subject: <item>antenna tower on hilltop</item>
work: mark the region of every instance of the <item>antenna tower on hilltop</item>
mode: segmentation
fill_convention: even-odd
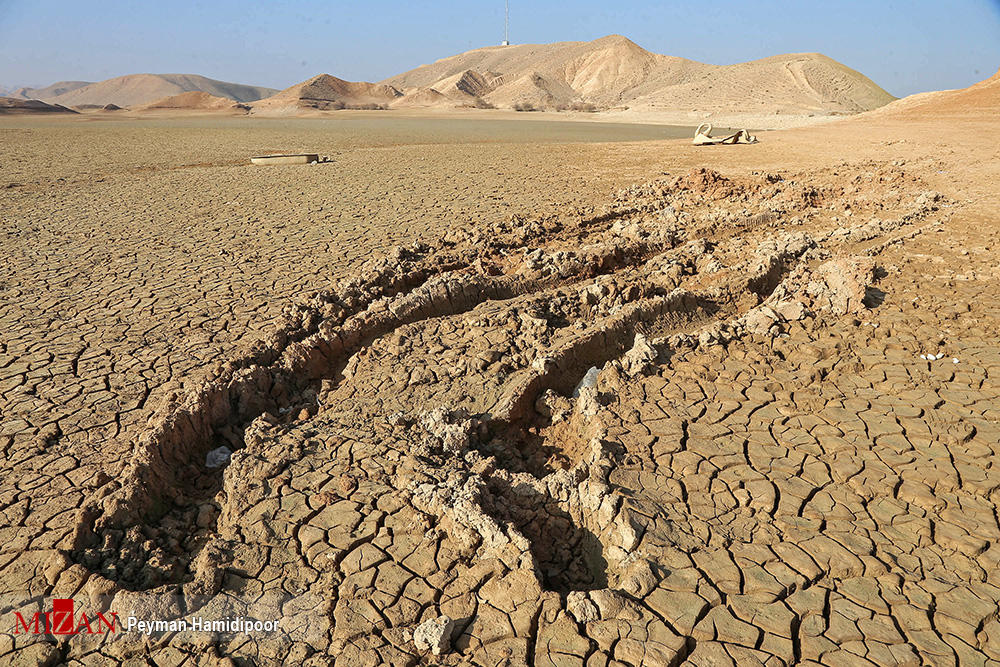
[[[509,0],[505,0],[505,17],[504,38],[502,44],[504,46],[509,46]]]

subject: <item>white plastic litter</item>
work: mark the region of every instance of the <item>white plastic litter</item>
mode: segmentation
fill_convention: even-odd
[[[596,366],[590,368],[574,390],[573,394],[573,398],[579,398],[581,389],[591,387],[596,387],[597,382],[600,371]]]
[[[206,462],[205,464],[207,468],[217,468],[222,467],[228,464],[231,458],[233,452],[226,446],[221,446],[210,451],[206,456]]]

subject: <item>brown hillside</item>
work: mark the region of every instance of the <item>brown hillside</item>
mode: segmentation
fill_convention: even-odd
[[[92,84],[92,82],[84,81],[61,81],[43,88],[33,88],[23,87],[13,91],[8,96],[13,98],[42,100],[45,101],[72,91]]]
[[[392,86],[364,82],[349,82],[327,74],[321,74],[301,83],[297,84],[253,104],[253,109],[332,109],[356,106],[387,105],[403,95]]]
[[[134,74],[115,78],[82,87],[45,100],[50,103],[56,103],[68,106],[97,104],[98,105],[137,106],[186,92],[199,91],[240,102],[251,102],[275,93],[274,89],[213,80],[202,76],[183,74]]]
[[[450,108],[461,106],[461,103],[452,98],[441,93],[434,89],[422,88],[418,88],[407,91],[402,97],[397,98],[388,105],[392,108]]]
[[[461,101],[470,100],[486,95],[493,90],[501,79],[498,75],[490,72],[482,72],[468,69],[435,82],[433,89],[448,97]]]
[[[215,96],[199,91],[192,91],[164,98],[132,108],[136,110],[235,110],[246,107],[235,102],[231,99]]]
[[[664,111],[699,117],[733,113],[817,115],[851,114],[873,109],[896,99],[862,74],[818,53],[791,54],[727,66],[716,66],[649,52],[624,37],[613,35],[593,41],[483,48],[446,58],[388,79],[382,83],[405,89],[415,87],[434,89],[450,97],[476,95],[501,108],[527,102],[545,109],[584,101],[605,109],[628,108],[634,111]]]
[[[76,111],[57,105],[52,105],[36,100],[26,100],[7,97],[0,97],[0,115],[23,114],[50,113],[77,113]]]
[[[864,118],[914,120],[966,116],[988,117],[1000,115],[1000,70],[991,77],[964,89],[937,91],[917,94],[899,100],[863,116]]]

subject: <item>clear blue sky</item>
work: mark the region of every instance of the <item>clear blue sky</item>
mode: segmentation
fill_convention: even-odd
[[[323,72],[347,79],[377,81],[425,63],[502,40],[503,1],[460,2],[451,0],[338,2],[334,1],[267,2],[223,0],[152,2],[145,0],[0,0],[0,85],[47,85],[58,80],[100,80],[128,73],[193,73],[229,81],[283,88]],[[622,34],[650,51],[716,64],[730,64],[783,53],[813,51],[823,53],[863,73],[895,95],[966,86],[993,74],[1000,66],[1000,0],[917,0],[889,2],[866,0],[733,0],[689,2],[639,1],[614,9],[607,0],[511,0],[511,42],[520,43],[590,40],[612,33]]]

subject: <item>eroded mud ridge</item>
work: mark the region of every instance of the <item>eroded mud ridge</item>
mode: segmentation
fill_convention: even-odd
[[[880,311],[898,247],[943,224],[953,205],[895,166],[865,163],[816,174],[758,174],[734,179],[705,169],[623,190],[604,211],[565,211],[491,228],[456,230],[432,244],[400,248],[353,278],[287,309],[284,325],[216,370],[213,380],[164,404],[138,442],[126,473],[96,490],[63,557],[80,576],[75,592],[107,596],[116,609],[145,604],[151,594],[179,595],[158,612],[175,617],[239,607],[240,614],[281,617],[282,633],[259,641],[233,636],[206,648],[185,633],[153,636],[149,649],[157,663],[333,664],[620,665],[733,664],[952,664],[997,650],[996,517],[987,443],[997,441],[994,409],[952,388],[941,339],[912,372],[913,347]],[[69,664],[94,664],[135,651],[113,642],[66,655]],[[206,469],[206,456],[223,445],[234,452],[225,468]]]

